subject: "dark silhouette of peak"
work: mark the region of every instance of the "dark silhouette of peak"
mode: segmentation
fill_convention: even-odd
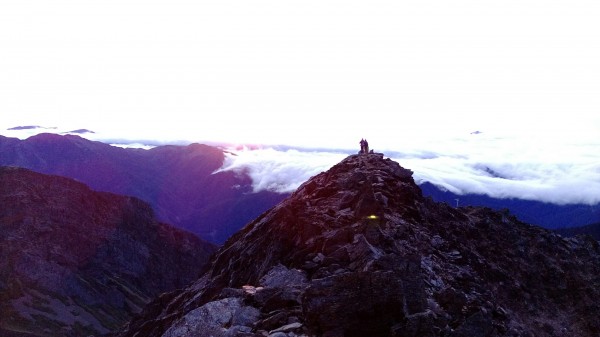
[[[55,133],[39,133],[28,138],[27,140],[32,141],[38,143],[42,143],[50,141],[66,143],[76,141],[98,143],[100,142],[96,142],[90,141],[77,135],[62,135]]]
[[[493,198],[486,195],[470,194],[459,195],[443,189],[428,182],[425,182],[419,185],[425,195],[431,196],[434,200],[447,203],[451,205],[457,205],[457,201],[460,206],[480,206],[489,207],[497,210],[508,209],[521,220],[528,223],[538,225],[549,229],[553,229],[565,227],[577,227],[600,221],[600,208],[596,205],[575,204],[571,205],[560,205],[547,203],[540,201],[516,199],[503,199]],[[494,171],[488,170],[491,175],[497,175]]]
[[[600,241],[600,222],[584,226],[577,227],[565,228],[557,229],[554,231],[562,235],[570,237],[578,235],[588,235],[596,240]]]
[[[183,146],[159,146],[149,150],[135,149],[126,149],[84,139],[77,135],[62,135],[43,133],[24,140],[0,136],[0,165],[20,166],[42,173],[60,175],[81,181],[96,190],[134,196],[151,204],[160,220],[190,231],[213,242],[221,243],[235,231],[283,198],[280,194],[268,192],[252,193],[252,181],[248,176],[227,172],[213,173],[222,166],[225,156],[223,151],[215,147],[198,144]]]
[[[412,177],[412,172],[379,154],[362,154],[350,156],[329,170],[310,179],[288,198],[250,223],[226,242],[215,254],[205,274],[188,288],[161,297],[145,308],[144,313],[120,332],[118,336],[329,336],[400,336],[405,337],[452,336],[599,336],[600,326],[597,315],[600,310],[600,249],[597,241],[585,239],[566,239],[547,230],[520,222],[513,215],[484,208],[467,207],[457,209],[424,197]]]
[[[216,247],[191,234],[157,221],[149,205],[136,198],[94,191],[83,184],[64,177],[46,175],[15,167],[0,167],[0,336],[83,336],[104,334],[120,326],[160,293],[182,287],[196,278]]]

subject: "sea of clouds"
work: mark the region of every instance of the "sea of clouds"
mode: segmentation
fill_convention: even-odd
[[[543,137],[524,134],[499,136],[482,132],[476,132],[456,137],[442,136],[438,138],[406,139],[396,144],[388,139],[379,144],[371,140],[371,148],[398,162],[404,167],[413,170],[416,183],[428,182],[456,194],[481,194],[496,198],[513,198],[546,202],[557,204],[583,204],[594,205],[600,203],[600,140],[594,135],[555,135]],[[252,178],[254,191],[266,190],[284,193],[292,192],[311,177],[330,168],[348,155],[358,153],[358,139],[355,149],[310,149],[297,147],[269,146],[255,146],[249,147],[220,145],[227,150],[225,163],[219,171],[245,172]],[[40,132],[50,132],[62,134],[76,134],[89,139],[102,141],[116,146],[146,148],[167,144],[187,144],[184,140],[175,141],[163,140],[158,141],[121,139],[111,138],[86,130],[65,130],[38,127],[28,129],[3,131],[3,135],[24,138]]]
[[[467,137],[448,139],[419,146],[407,147],[402,151],[382,151],[385,156],[414,171],[414,178],[417,183],[429,182],[456,194],[481,194],[496,198],[513,198],[561,204],[585,204],[594,205],[600,202],[600,144],[592,142],[587,144],[571,143],[563,139],[526,139],[489,137],[483,134],[472,134]],[[346,150],[311,150],[268,147],[237,150],[228,155],[222,170],[248,173],[253,180],[255,191],[267,190],[279,192],[292,192],[310,177],[328,169],[353,152]]]

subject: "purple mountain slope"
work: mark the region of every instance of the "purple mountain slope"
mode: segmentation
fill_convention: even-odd
[[[252,193],[251,180],[246,176],[228,172],[213,173],[223,165],[224,151],[214,147],[197,144],[186,146],[161,146],[149,150],[135,149],[125,149],[71,135],[40,134],[24,140],[0,136],[0,165],[10,165],[24,167],[38,172],[71,177],[84,183],[96,190],[134,196],[150,203],[159,219],[197,234],[213,242],[220,243],[249,221],[283,199],[284,195],[268,192]]]
[[[188,232],[157,222],[149,205],[136,198],[94,191],[83,184],[64,177],[45,175],[21,168],[0,167],[0,336],[83,336],[104,334],[120,326],[160,293],[182,287],[197,277],[216,247]]]

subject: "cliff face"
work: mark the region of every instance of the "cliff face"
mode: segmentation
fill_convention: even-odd
[[[584,239],[566,239],[543,229],[522,223],[509,214],[481,208],[454,208],[425,199],[411,177],[412,172],[377,154],[350,156],[329,170],[310,179],[290,197],[252,222],[228,240],[213,258],[209,270],[189,288],[160,297],[146,308],[143,315],[130,323],[119,336],[329,336],[598,336],[600,332],[600,250],[597,241]]]
[[[149,205],[135,198],[91,191],[87,186],[67,178],[44,175],[20,168],[0,167],[0,335],[7,336],[19,333],[29,336],[83,336],[106,333],[119,327],[158,294],[184,286],[196,278],[215,247],[191,234],[157,222]]]
[[[148,202],[154,209],[159,220],[187,230],[213,242],[222,243],[233,233],[264,211],[283,199],[282,195],[270,192],[252,193],[252,181],[248,176],[227,172],[213,173],[223,165],[224,153],[219,148],[198,144],[183,146],[161,146],[149,150],[135,149],[125,149],[71,135],[40,134],[24,140],[0,136],[0,165],[24,167],[41,173],[65,176],[82,182],[96,190],[134,196]]]

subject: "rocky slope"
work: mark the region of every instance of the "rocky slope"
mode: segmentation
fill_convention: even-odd
[[[83,336],[106,333],[120,326],[160,293],[182,287],[198,277],[202,267],[216,248],[191,234],[157,222],[149,205],[135,198],[92,191],[85,185],[63,177],[44,175],[20,168],[0,167],[0,336]]]
[[[149,150],[120,148],[99,142],[90,141],[75,135],[40,134],[24,140],[0,136],[0,165],[19,166],[43,173],[59,175],[76,179],[97,190],[138,197],[151,204],[159,220],[193,232],[206,239],[221,244],[233,233],[260,214],[283,199],[282,195],[269,192],[252,193],[252,182],[249,177],[231,172],[213,173],[223,165],[224,151],[214,147],[197,144],[186,146],[161,146]]]
[[[454,208],[425,199],[411,177],[412,172],[377,154],[350,156],[329,170],[310,179],[290,197],[249,224],[226,242],[215,255],[207,272],[189,288],[161,296],[145,309],[142,315],[130,323],[118,336],[161,336],[165,337],[208,336],[280,337],[303,336],[420,336],[598,336],[600,332],[600,249],[597,241],[584,239],[566,239],[543,229],[522,223],[509,214],[482,208]]]

